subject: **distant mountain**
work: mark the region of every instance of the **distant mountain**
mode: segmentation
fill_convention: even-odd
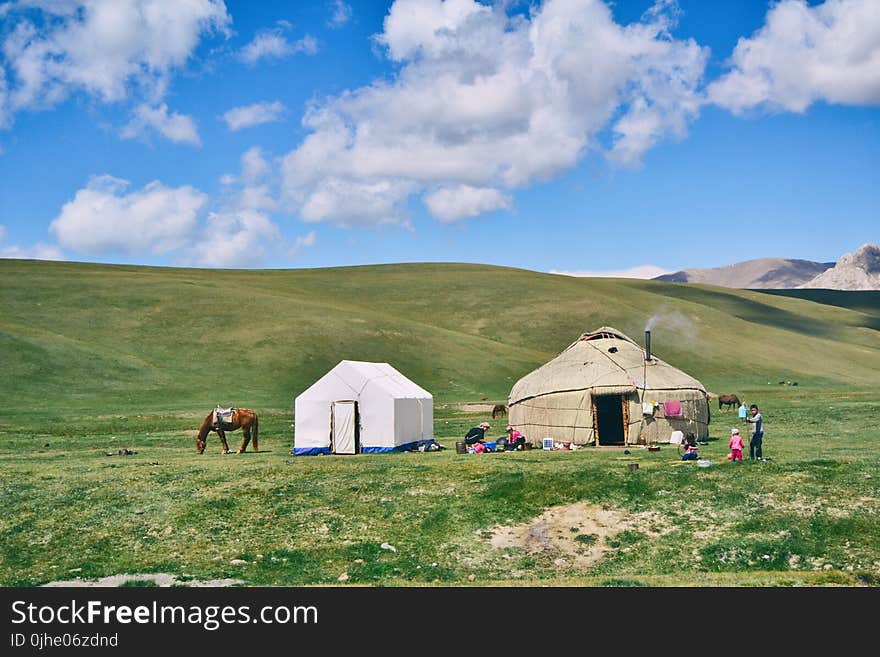
[[[833,262],[823,263],[797,259],[763,258],[746,261],[723,267],[702,269],[687,269],[656,277],[652,280],[687,283],[700,283],[742,289],[777,289],[796,288],[815,279],[819,275],[834,266]]]
[[[866,243],[853,253],[848,253],[842,256],[835,266],[819,274],[809,281],[796,287],[803,288],[819,288],[839,290],[880,290],[880,247],[874,244]]]

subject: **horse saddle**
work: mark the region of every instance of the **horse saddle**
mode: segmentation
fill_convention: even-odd
[[[235,407],[223,408],[218,405],[214,411],[214,424],[223,429],[231,429],[233,422],[233,415],[235,411]]]

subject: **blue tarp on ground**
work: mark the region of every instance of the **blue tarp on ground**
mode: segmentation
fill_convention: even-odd
[[[410,451],[417,450],[421,447],[428,447],[432,445],[440,446],[435,440],[431,439],[420,440],[392,447],[383,447],[361,446],[360,453],[382,453],[398,451]],[[330,455],[331,451],[329,447],[311,447],[309,448],[295,448],[292,455],[296,456]]]
[[[304,455],[327,455],[331,454],[330,447],[311,447],[309,448],[294,448],[294,456]]]
[[[381,447],[361,446],[361,453],[382,453],[398,451],[408,451],[417,450],[422,446],[427,447],[431,445],[439,445],[435,440],[431,439],[420,440],[392,447]]]

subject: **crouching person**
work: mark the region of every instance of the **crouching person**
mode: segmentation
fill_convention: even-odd
[[[514,450],[524,450],[525,448],[526,439],[524,435],[510,425],[507,425],[506,430],[508,435],[507,440],[507,450],[513,451]]]

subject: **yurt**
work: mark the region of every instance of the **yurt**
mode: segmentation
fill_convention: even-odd
[[[294,399],[294,455],[349,454],[408,450],[435,444],[433,437],[433,398],[431,394],[413,382],[387,363],[343,360]]]
[[[673,432],[692,433],[699,439],[708,437],[709,407],[706,390],[698,380],[651,354],[650,332],[646,331],[646,343],[644,348],[615,328],[606,326],[581,336],[555,358],[517,381],[509,395],[509,422],[526,436],[531,443],[538,445],[548,436],[555,442],[570,442],[577,445],[620,446],[671,442]]]

